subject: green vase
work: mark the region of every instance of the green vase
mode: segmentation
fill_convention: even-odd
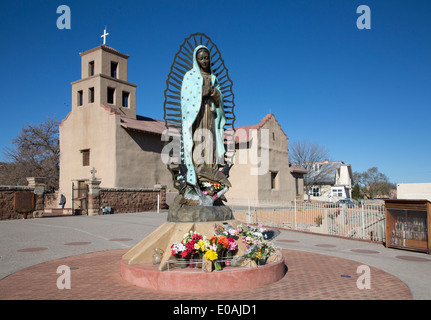
[[[222,268],[221,267],[220,263],[218,261],[214,260],[213,264],[214,262],[214,267],[216,271],[221,271]]]

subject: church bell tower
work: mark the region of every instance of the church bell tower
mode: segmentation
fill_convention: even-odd
[[[81,53],[81,79],[72,83],[72,111],[81,108],[89,108],[100,105],[111,108],[117,112],[122,116],[129,118],[136,119],[136,89],[137,85],[127,82],[127,63],[129,56],[104,44],[97,47]]]

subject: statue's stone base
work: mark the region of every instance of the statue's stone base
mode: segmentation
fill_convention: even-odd
[[[194,231],[208,238],[214,235],[214,229],[216,225],[224,226],[229,225],[236,229],[241,222],[234,219],[229,207],[223,206],[215,207],[189,206],[181,205],[171,212],[170,219],[188,219],[192,221],[167,221],[127,252],[121,259],[121,275],[124,280],[139,287],[154,290],[191,293],[202,292],[217,292],[249,290],[273,283],[284,277],[286,270],[284,259],[272,261],[266,265],[258,267],[254,262],[254,267],[226,267],[221,271],[205,272],[200,268],[175,269],[175,271],[168,271],[168,260],[172,259],[171,247],[174,242],[180,242],[186,233]],[[161,249],[162,256],[160,265],[153,265],[152,258],[156,248]],[[245,245],[241,240],[237,240],[238,248],[235,256],[242,257],[246,251]],[[208,220],[217,218],[227,217],[231,219],[221,219],[212,221]],[[202,212],[208,212],[210,209],[210,213],[206,219]],[[193,221],[199,218],[205,221]],[[187,216],[186,210],[191,210]]]
[[[242,222],[235,220],[223,220],[221,221],[199,222],[166,222],[159,227],[144,239],[127,252],[123,257],[123,259],[128,261],[128,265],[139,265],[152,264],[152,258],[155,248],[163,249],[163,255],[158,270],[162,271],[167,270],[167,262],[171,257],[171,247],[173,243],[182,241],[185,234],[191,231],[195,231],[200,234],[209,238],[214,235],[214,226],[228,224],[235,228]],[[241,241],[237,241],[238,245],[237,255],[242,256],[246,250],[244,243]]]
[[[283,258],[279,261],[274,262],[255,268],[226,268],[221,271],[207,272],[203,272],[197,268],[193,269],[180,269],[173,272],[160,272],[157,267],[151,264],[139,265],[130,265],[127,260],[121,260],[121,275],[124,280],[137,286],[148,289],[172,292],[195,293],[231,292],[235,291],[252,290],[273,283],[282,279],[286,272],[286,266]]]
[[[199,222],[218,221],[233,220],[234,218],[232,210],[227,206],[223,205],[220,200],[220,205],[209,206],[195,205],[188,205],[186,201],[182,195],[177,195],[173,203],[169,208],[167,221],[172,222]]]

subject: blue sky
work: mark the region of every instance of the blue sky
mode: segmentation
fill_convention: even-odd
[[[322,145],[329,150],[331,160],[341,160],[352,165],[353,171],[365,171],[375,165],[395,183],[431,182],[431,62],[431,18],[431,1],[417,0],[291,0],[275,1],[235,0],[79,1],[73,0],[51,1],[16,1],[2,2],[0,16],[1,62],[0,93],[1,123],[0,150],[10,145],[10,140],[18,135],[23,125],[43,122],[49,115],[62,120],[71,109],[71,82],[80,79],[80,53],[102,44],[101,35],[106,24],[108,33],[107,45],[129,55],[128,81],[137,84],[137,114],[163,119],[163,95],[166,79],[175,54],[185,38],[196,32],[206,33],[220,50],[234,85],[237,125],[257,124],[268,113],[274,113],[291,142],[305,140]],[[371,30],[359,30],[356,25],[358,5],[369,5],[371,12]],[[59,30],[56,25],[58,5],[68,5],[71,10],[71,30]]]

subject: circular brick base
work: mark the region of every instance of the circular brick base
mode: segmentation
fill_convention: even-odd
[[[268,285],[282,279],[286,272],[286,267],[283,258],[281,261],[272,263],[254,268],[239,268],[223,269],[222,271],[204,272],[199,269],[192,269],[188,268],[182,269],[176,269],[172,271],[159,271],[157,266],[148,264],[142,265],[128,265],[128,260],[121,260],[121,275],[123,279],[139,287],[154,290],[172,292],[194,293],[199,292],[203,293],[239,291],[252,289]]]

